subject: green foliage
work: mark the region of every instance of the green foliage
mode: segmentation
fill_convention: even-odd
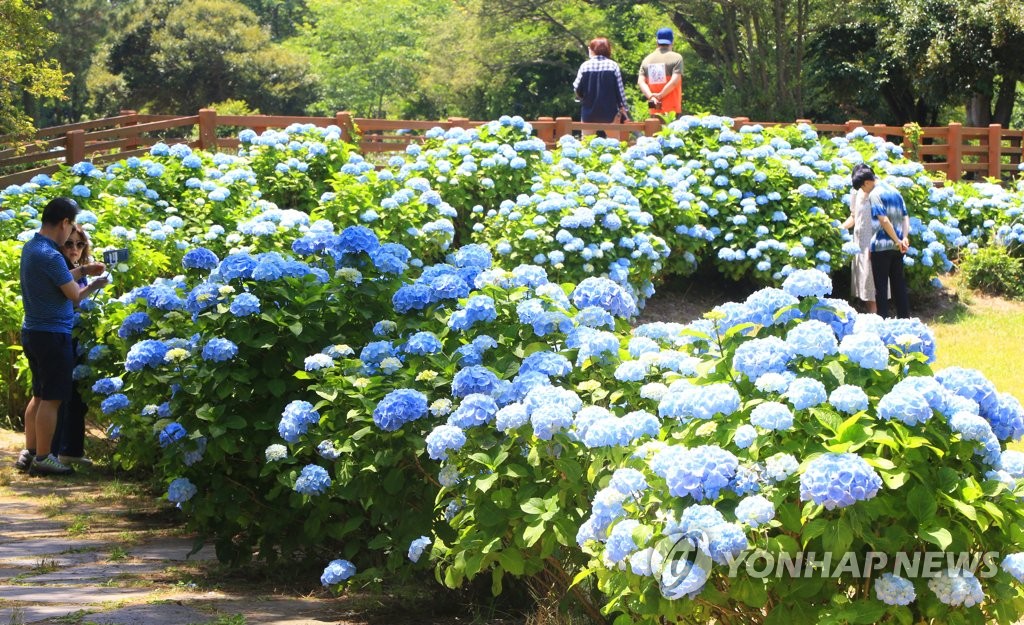
[[[34,132],[33,121],[21,107],[21,98],[62,98],[69,78],[56,61],[45,57],[45,51],[55,38],[46,28],[51,13],[41,9],[31,0],[0,0],[0,83],[4,84],[0,92],[0,135],[12,134],[28,138]]]
[[[269,34],[259,23],[252,11],[234,0],[195,0],[181,3],[166,1],[151,4],[145,14],[137,14],[132,22],[112,43],[108,64],[109,71],[123,79],[129,102],[134,108],[176,112],[195,111],[209,103],[233,99],[245,101],[250,107],[282,114],[299,113],[311,97],[311,85],[305,58],[279,45],[271,43]]]
[[[961,258],[960,269],[964,283],[970,288],[979,290],[990,295],[1014,298],[1024,298],[1024,260],[1009,254],[1006,248],[999,245],[992,245],[967,254]]]

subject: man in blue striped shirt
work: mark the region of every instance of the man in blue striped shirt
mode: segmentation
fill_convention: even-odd
[[[100,275],[104,270],[103,263],[90,263],[70,270],[60,248],[69,238],[79,210],[77,203],[70,198],[54,198],[43,208],[41,229],[23,246],[20,265],[20,283],[25,315],[23,323],[21,341],[32,373],[32,395],[25,412],[26,446],[15,465],[20,470],[26,470],[35,475],[57,475],[71,473],[71,468],[60,463],[50,452],[60,404],[70,396],[74,361],[71,338],[75,306],[108,281],[101,277],[82,287],[76,282],[84,275]]]

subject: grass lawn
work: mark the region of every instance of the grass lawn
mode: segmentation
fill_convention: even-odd
[[[1021,360],[1021,354],[1024,349],[1024,302],[1014,302],[973,294],[966,298],[966,305],[960,305],[944,312],[928,322],[936,337],[937,349],[937,360],[932,367],[937,370],[951,365],[977,369],[996,385],[997,391],[1008,392],[1024,402],[1024,364]]]

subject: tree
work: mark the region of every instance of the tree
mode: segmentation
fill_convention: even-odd
[[[26,111],[26,103],[30,106],[33,99],[44,98],[61,98],[69,78],[54,60],[45,58],[44,53],[54,36],[44,28],[51,15],[31,1],[19,0],[0,0],[0,135],[12,134],[23,137],[31,135],[34,131],[33,120]]]
[[[112,45],[108,63],[109,71],[123,80],[129,107],[166,112],[194,111],[211,103],[235,99],[271,114],[297,114],[312,100],[312,82],[308,74],[306,59],[293,50],[270,41],[269,32],[261,26],[252,11],[234,0],[185,0],[180,2],[164,0],[150,4]]]
[[[321,96],[312,109],[319,113],[332,113],[339,110],[349,110],[362,117],[383,117],[388,113],[396,114],[404,101],[414,96],[423,61],[421,45],[422,21],[429,15],[431,8],[424,3],[413,0],[392,0],[386,3],[375,0],[313,0],[308,4],[312,15],[311,24],[303,31],[297,43],[309,51],[312,64],[319,78]]]

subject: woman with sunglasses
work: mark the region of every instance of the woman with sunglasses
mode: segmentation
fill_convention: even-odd
[[[87,407],[78,390],[77,384],[73,383],[70,401],[62,403],[58,415],[58,421],[51,447],[58,456],[59,462],[66,465],[71,464],[86,468],[94,463],[84,455],[85,415]],[[90,239],[81,225],[75,223],[70,236],[61,249],[69,269],[92,263]],[[73,337],[72,345],[76,358],[78,355],[78,341]],[[77,281],[80,286],[86,286],[88,282],[84,275]]]

